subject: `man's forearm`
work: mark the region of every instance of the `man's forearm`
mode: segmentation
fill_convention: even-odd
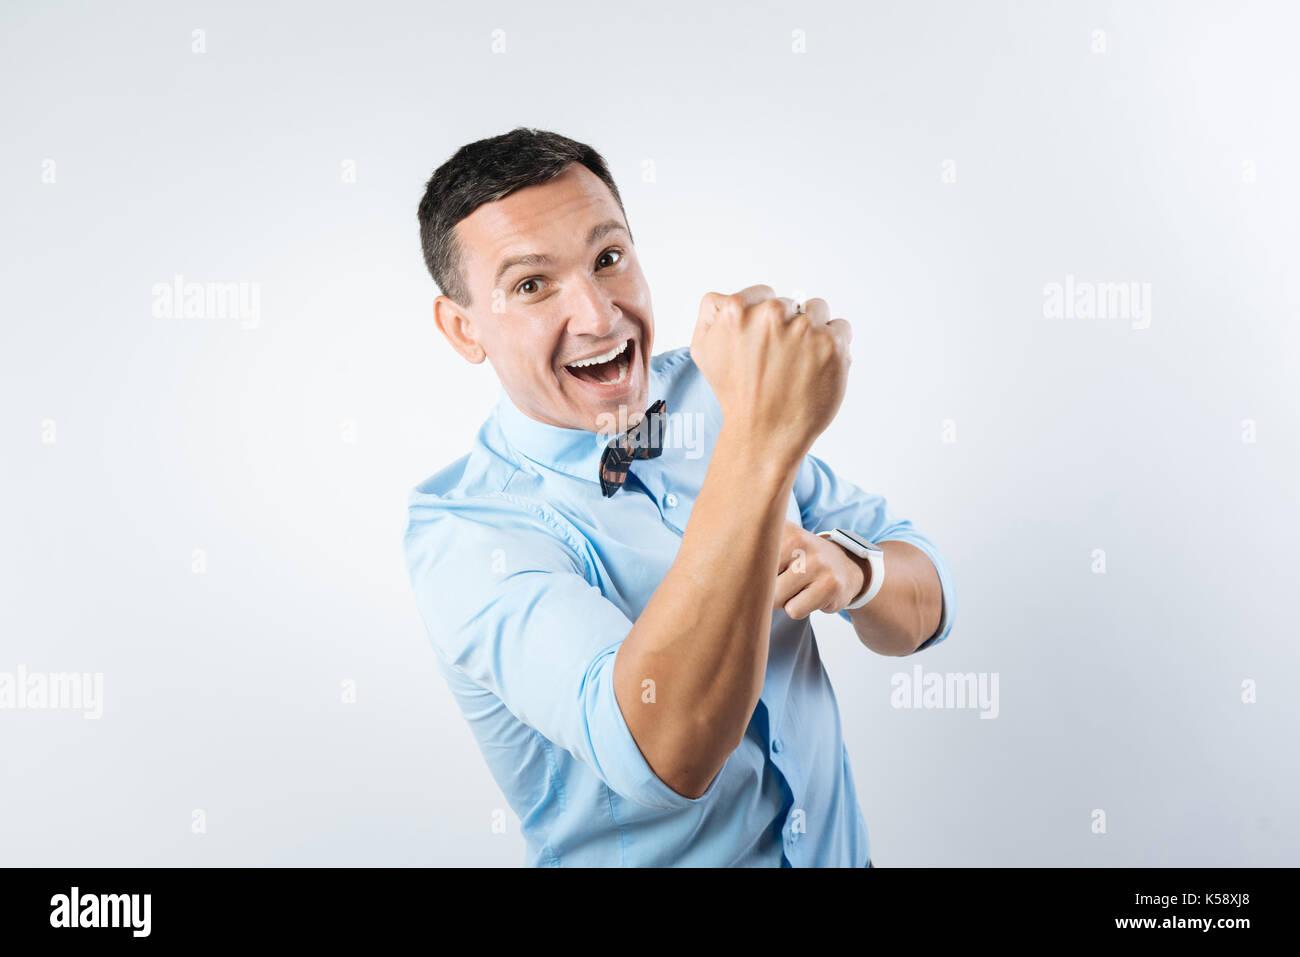
[[[724,425],[673,564],[621,646],[613,671],[616,694],[627,725],[652,770],[673,789],[691,798],[703,794],[730,753],[739,745],[762,690],[767,662],[776,571],[784,517],[799,462],[757,447],[751,435]],[[647,678],[654,682],[653,703],[645,693]]]
[[[929,558],[915,546],[899,541],[878,542],[884,552],[886,572],[880,592],[865,606],[849,611],[856,632],[865,646],[880,655],[899,656],[910,654],[937,631],[941,620],[943,595],[938,574]],[[868,561],[851,556],[868,577],[871,572]]]

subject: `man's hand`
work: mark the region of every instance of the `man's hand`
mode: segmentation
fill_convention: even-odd
[[[850,362],[851,329],[846,319],[832,318],[826,301],[818,298],[808,299],[802,314],[791,299],[775,297],[772,287],[757,284],[731,296],[708,292],[702,299],[690,354],[718,398],[726,430],[742,438],[757,455],[776,464],[781,471],[796,468],[813,443],[837,413],[844,396]]]
[[[843,610],[866,586],[864,570],[851,555],[837,544],[808,531],[795,523],[786,522],[781,543],[773,611],[782,608],[791,619],[804,619],[816,610],[832,614]]]

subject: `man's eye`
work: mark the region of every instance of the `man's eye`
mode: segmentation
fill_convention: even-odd
[[[526,288],[530,286],[534,287],[538,287],[538,280],[530,278],[523,281],[516,287],[516,291],[525,295],[531,295],[535,290],[530,290]]]
[[[603,252],[597,261],[598,268],[604,268],[615,264],[620,261],[623,254],[621,249],[612,248]],[[604,267],[600,265],[602,261],[609,257],[614,257],[611,262],[606,263]]]

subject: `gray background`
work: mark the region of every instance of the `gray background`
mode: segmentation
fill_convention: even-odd
[[[655,302],[656,352],[688,343],[700,295],[766,281],[784,294],[820,295],[855,326],[853,379],[841,414],[813,451],[927,531],[952,564],[960,600],[955,631],[944,645],[906,661],[869,654],[842,620],[819,615],[815,627],[834,683],[877,865],[1297,865],[1297,637],[1290,618],[1296,515],[1298,175],[1296,13],[1288,4],[1128,3],[371,4],[4,4],[0,83],[2,261],[0,670],[103,672],[104,718],[63,711],[0,711],[0,863],[50,865],[521,864],[518,820],[493,834],[493,811],[506,807],[438,673],[410,592],[399,546],[408,488],[465,451],[496,396],[496,378],[456,357],[434,329],[414,212],[428,174],[462,143],[524,125],[554,129],[597,146],[618,178]],[[1043,286],[1066,278],[1151,284],[1151,322],[1045,319]],[[1001,714],[891,708],[890,675],[930,671],[998,673]],[[261,321],[154,319],[151,288],[177,274],[196,281],[259,283]],[[341,681],[356,681],[356,703],[340,701]],[[1092,810],[1106,811],[1106,834],[1092,833]],[[191,833],[193,809],[206,813],[207,833]]]

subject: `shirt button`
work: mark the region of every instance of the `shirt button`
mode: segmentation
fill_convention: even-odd
[[[772,749],[774,753],[780,753],[783,747],[783,744],[780,738],[774,738],[772,744]]]
[[[672,508],[677,506],[678,500],[674,494],[668,493],[665,497],[665,503],[667,507]]]

